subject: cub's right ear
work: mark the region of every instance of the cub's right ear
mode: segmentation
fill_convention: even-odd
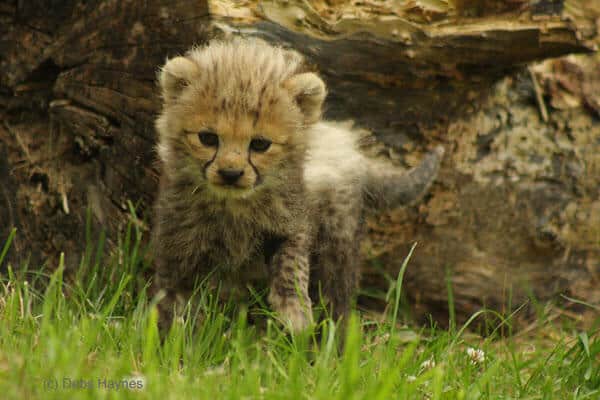
[[[183,89],[189,85],[200,72],[199,66],[193,61],[184,57],[175,57],[175,58],[168,60],[164,66],[160,70],[158,79],[162,92],[163,98],[168,101],[173,100],[179,96]]]

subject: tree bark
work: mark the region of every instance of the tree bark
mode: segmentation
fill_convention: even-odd
[[[27,2],[3,2],[0,6],[0,238],[6,237],[12,225],[19,227],[10,260],[18,264],[29,254],[38,260],[52,258],[64,250],[69,264],[76,265],[84,245],[87,208],[113,241],[131,217],[127,201],[132,201],[142,219],[151,223],[148,214],[157,186],[153,120],[160,104],[154,74],[166,58],[185,52],[190,46],[228,35],[255,36],[299,50],[315,65],[329,86],[326,118],[355,121],[358,126],[371,130],[378,141],[367,150],[374,156],[389,157],[402,169],[416,164],[426,149],[443,143],[448,153],[432,193],[419,205],[369,217],[369,236],[362,246],[366,256],[364,285],[366,289],[386,290],[413,241],[419,242],[404,279],[411,306],[418,316],[433,314],[440,321],[447,320],[448,288],[452,289],[458,320],[463,320],[483,305],[510,311],[532,295],[544,300],[563,293],[593,302],[600,300],[597,288],[600,277],[600,169],[599,78],[597,58],[568,58],[524,68],[527,63],[571,53],[588,53],[594,50],[600,7],[571,0],[564,11],[561,1],[515,2],[456,3],[456,7],[430,8],[409,0],[401,6],[345,5],[341,2],[301,1],[118,1],[39,0]],[[371,307],[380,303],[364,295],[360,303]]]

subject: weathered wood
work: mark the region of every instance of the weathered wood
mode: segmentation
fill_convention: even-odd
[[[75,261],[82,249],[87,207],[113,240],[129,219],[128,200],[146,217],[156,189],[153,120],[159,104],[154,75],[165,59],[211,39],[234,34],[256,36],[300,50],[316,67],[328,83],[327,118],[351,119],[389,146],[371,147],[370,153],[389,156],[403,167],[414,165],[427,148],[444,143],[448,155],[437,184],[421,206],[371,216],[363,253],[379,260],[393,277],[411,242],[420,241],[405,278],[409,296],[417,315],[433,314],[443,321],[447,309],[446,270],[451,279],[459,320],[485,304],[501,309],[517,306],[530,292],[544,299],[561,292],[594,300],[591,283],[600,273],[599,233],[593,226],[600,226],[599,124],[588,112],[598,112],[596,64],[573,63],[558,81],[536,69],[525,75],[520,72],[523,65],[539,59],[594,50],[599,9],[575,0],[567,3],[568,11],[559,16],[560,2],[513,3],[508,7],[459,5],[459,9],[426,9],[411,5],[395,6],[385,3],[350,14],[351,8],[341,1],[335,8],[320,1],[200,1],[178,0],[117,1],[40,0],[0,6],[0,187],[1,191],[0,234],[6,236],[10,225],[20,226],[15,257],[30,251],[42,260],[63,251]],[[388,283],[370,260],[365,267],[365,287],[385,289]],[[540,120],[537,106],[548,99],[548,123]],[[538,79],[537,97],[531,78]],[[53,6],[49,15],[37,11]],[[561,104],[572,104],[571,108],[556,109]],[[566,85],[572,92],[559,92]]]

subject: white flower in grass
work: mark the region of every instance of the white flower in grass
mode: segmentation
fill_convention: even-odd
[[[410,376],[406,376],[408,377],[406,378],[408,382],[412,382],[416,381],[417,377],[413,375],[408,375]]]
[[[220,364],[220,365],[213,367],[207,368],[204,373],[204,376],[208,376],[223,375],[227,372],[226,371],[224,364]]]
[[[110,320],[108,323],[113,329],[118,331],[119,330],[122,328],[122,323],[120,320],[114,319],[116,320]]]
[[[432,358],[429,359],[420,364],[420,369],[423,370],[427,370],[435,367],[436,365],[435,361],[432,356]]]
[[[480,349],[476,349],[469,347],[466,351],[468,356],[469,356],[471,364],[475,365],[478,364],[482,364],[485,360],[485,355],[484,351]]]

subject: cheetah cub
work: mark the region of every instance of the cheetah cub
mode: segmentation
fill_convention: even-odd
[[[204,47],[194,48],[184,56],[171,59],[161,69],[159,79],[163,100],[162,110],[156,122],[159,137],[157,148],[162,167],[160,187],[156,204],[153,237],[156,273],[152,286],[163,295],[159,303],[161,329],[168,326],[189,298],[195,281],[209,282],[208,288],[219,286],[219,295],[230,298],[261,282],[269,287],[268,302],[279,319],[293,331],[303,330],[312,324],[311,303],[322,300],[335,320],[347,314],[359,283],[359,239],[362,229],[363,210],[366,204],[393,205],[413,202],[426,192],[436,175],[443,149],[437,149],[428,155],[420,165],[406,174],[367,158],[357,150],[357,134],[343,125],[321,120],[322,105],[326,95],[325,84],[318,75],[310,71],[299,53],[270,45],[260,40],[234,39],[227,41],[215,41]]]

